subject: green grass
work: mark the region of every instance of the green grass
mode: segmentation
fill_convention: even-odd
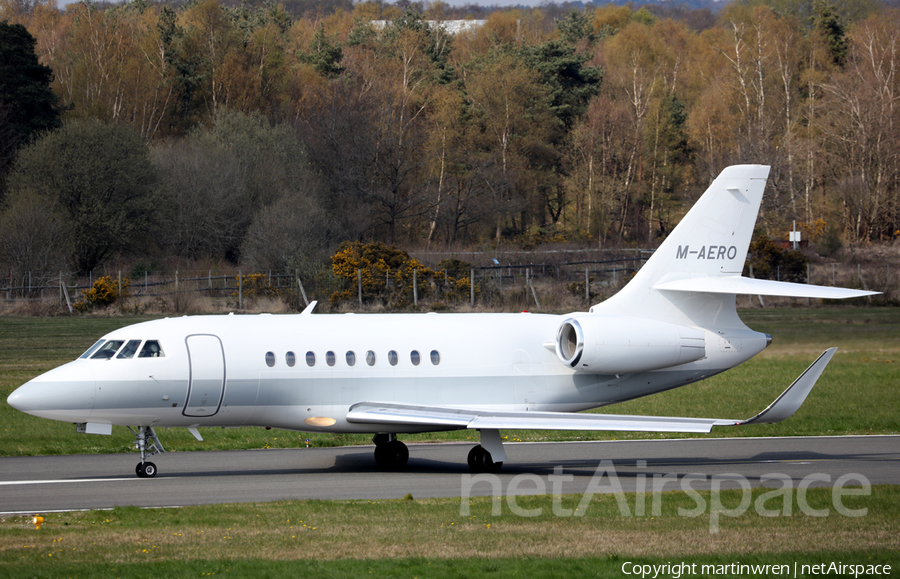
[[[765,517],[751,507],[737,517],[721,517],[718,533],[710,533],[709,510],[693,518],[678,512],[695,507],[694,499],[681,492],[661,493],[659,513],[623,517],[614,496],[596,495],[582,516],[562,517],[553,514],[551,495],[518,497],[519,507],[542,510],[537,517],[518,517],[504,501],[500,515],[493,517],[491,497],[468,498],[468,513],[461,510],[460,499],[353,501],[299,501],[158,509],[118,508],[113,510],[46,514],[43,528],[35,530],[28,517],[11,517],[0,521],[0,567],[6,576],[196,577],[210,574],[242,576],[317,575],[328,577],[378,575],[405,577],[622,576],[621,566],[628,561],[651,563],[684,562],[702,564],[814,564],[840,561],[850,564],[900,564],[900,488],[893,486],[874,486],[870,495],[844,497],[847,508],[868,508],[866,516],[848,517],[835,512],[830,488],[808,490],[809,506],[829,511],[823,518],[800,513],[796,495],[789,497],[794,507],[790,516]],[[741,503],[741,491],[721,491],[721,504],[730,509]],[[574,509],[582,495],[562,495],[561,506]],[[636,496],[629,492],[623,496],[632,512]],[[780,508],[782,496],[765,503],[766,508]],[[751,499],[754,504],[767,489],[754,489]],[[709,505],[710,493],[700,492],[700,497]]]
[[[743,310],[741,316],[751,328],[773,335],[774,343],[750,362],[697,384],[605,408],[601,412],[650,415],[746,418],[765,408],[826,348],[837,345],[840,349],[808,399],[795,416],[781,423],[738,428],[716,427],[710,436],[767,436],[845,434],[887,434],[900,432],[900,339],[900,308],[817,307]],[[5,399],[16,387],[40,373],[74,359],[102,335],[114,329],[148,319],[143,317],[66,316],[43,318],[0,316],[0,395]],[[72,425],[31,417],[0,403],[0,455],[24,455],[133,452],[132,436],[124,427],[115,427],[111,437],[76,435]],[[215,450],[241,448],[292,448],[304,445],[307,437],[313,447],[371,443],[370,435],[315,434],[253,428],[231,429],[203,429],[204,442],[198,442],[184,429],[160,430],[160,435],[167,450]],[[672,438],[669,434],[565,431],[504,431],[508,441]],[[461,431],[402,436],[407,441],[477,440],[477,433]]]
[[[148,563],[92,564],[45,564],[38,567],[16,564],[7,568],[8,577],[25,577],[41,579],[68,579],[74,577],[99,577],[140,579],[218,577],[249,577],[279,579],[286,577],[315,577],[324,579],[358,577],[379,577],[413,579],[467,579],[473,577],[489,577],[497,579],[532,577],[568,579],[579,578],[640,577],[640,571],[634,571],[637,565],[694,565],[684,568],[697,570],[681,577],[712,578],[735,576],[728,573],[731,565],[786,565],[791,574],[795,565],[800,569],[821,565],[823,569],[834,563],[890,566],[892,571],[883,577],[895,573],[900,560],[895,553],[873,552],[831,552],[819,554],[785,553],[775,557],[765,554],[734,555],[730,554],[683,558],[675,561],[670,557],[632,557],[616,554],[606,557],[562,558],[481,558],[436,560],[419,558],[359,560],[347,559],[330,561],[286,560],[278,561],[251,559],[173,561]],[[780,576],[775,574],[753,573],[754,577]],[[815,576],[800,572],[797,577]],[[631,574],[622,573],[625,566]],[[654,575],[648,568],[649,577]]]

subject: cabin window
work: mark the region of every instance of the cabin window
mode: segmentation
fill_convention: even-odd
[[[91,354],[95,352],[104,342],[104,340],[100,339],[93,345],[83,354],[79,357],[82,359],[86,359],[89,358]]]
[[[268,367],[274,367],[276,360],[275,354],[272,352],[267,352],[265,356],[265,360]]]
[[[296,362],[296,357],[294,352],[290,351],[288,351],[285,356],[286,365],[293,368]]]
[[[139,347],[141,340],[129,340],[116,357],[118,359],[129,359],[133,358]]]
[[[418,366],[419,365],[421,360],[420,355],[420,354],[417,350],[413,350],[410,355],[410,358],[411,362],[414,366]]]
[[[372,352],[371,350],[366,353],[366,362],[369,366],[373,366],[376,362],[376,355],[373,350]]]
[[[154,340],[148,340],[144,345],[138,357],[140,358],[155,357],[164,357],[164,353],[158,341]]]
[[[346,361],[348,366],[354,366],[356,361],[356,357],[354,352],[349,350],[346,354]]]
[[[315,366],[316,360],[316,356],[314,352],[310,351],[309,350],[306,354],[306,362],[309,367],[311,367]]]
[[[334,366],[336,361],[336,357],[334,352],[333,351],[329,351],[327,352],[326,353],[326,362],[328,366]]]
[[[439,365],[440,363],[440,353],[436,350],[432,350],[430,354],[430,358],[433,365]]]
[[[398,355],[396,351],[392,350],[388,352],[388,360],[390,364],[390,365],[395,366],[398,364]]]
[[[124,341],[122,340],[109,340],[99,349],[96,352],[91,358],[94,359],[111,359]]]

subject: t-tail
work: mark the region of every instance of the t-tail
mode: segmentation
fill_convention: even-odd
[[[711,329],[716,328],[743,327],[736,313],[736,294],[837,299],[873,295],[877,293],[846,289],[748,278],[741,275],[748,251],[770,168],[765,165],[736,165],[724,169],[692,208],[625,288],[608,300],[591,308],[592,313],[607,315],[625,315]]]

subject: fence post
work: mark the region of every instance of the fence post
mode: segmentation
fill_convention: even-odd
[[[586,301],[589,307],[590,305],[590,292],[589,269],[586,263],[585,264],[585,281]]]
[[[527,281],[532,293],[533,297],[535,301],[536,307],[538,310],[542,309],[537,296],[536,291],[533,284],[533,276],[530,276]]]
[[[471,306],[474,307],[475,303],[474,279],[474,268],[470,268],[470,298]]]
[[[118,288],[118,302],[120,314],[123,310],[122,282],[121,270],[118,270],[117,274]]]
[[[811,278],[810,265],[807,261],[806,267],[807,279],[807,285],[811,285]],[[809,296],[808,298],[807,296],[806,301],[807,306],[809,306],[811,302]]]
[[[243,310],[243,285],[242,272],[240,269],[238,274],[239,288],[239,310]]]
[[[309,300],[308,300],[304,290],[303,286],[299,277],[299,271],[295,271],[296,275],[296,278],[300,293],[301,294],[305,304],[307,307],[309,304]]]
[[[414,302],[414,306],[417,306],[417,268],[415,268],[413,274],[413,286]]]
[[[360,309],[362,306],[362,288],[361,273],[361,269],[358,269],[358,298]]]
[[[864,290],[869,291],[869,289],[864,279],[863,278],[861,271],[861,264],[858,263],[858,277],[864,289]],[[867,296],[867,301],[871,303],[871,296]]]
[[[61,291],[65,298],[66,304],[70,314],[73,310],[69,295],[65,285],[62,272],[60,272],[60,285]]]

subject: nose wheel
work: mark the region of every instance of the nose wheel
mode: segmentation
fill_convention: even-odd
[[[134,435],[136,448],[141,452],[141,462],[137,464],[135,469],[136,473],[139,478],[154,478],[158,472],[155,464],[146,460],[146,457],[151,456],[165,451],[153,428],[149,426],[137,426],[137,432],[128,427]]]
[[[152,462],[147,461],[147,462],[138,463],[136,466],[136,473],[139,478],[151,478],[155,476],[157,471],[156,469],[156,465]]]

